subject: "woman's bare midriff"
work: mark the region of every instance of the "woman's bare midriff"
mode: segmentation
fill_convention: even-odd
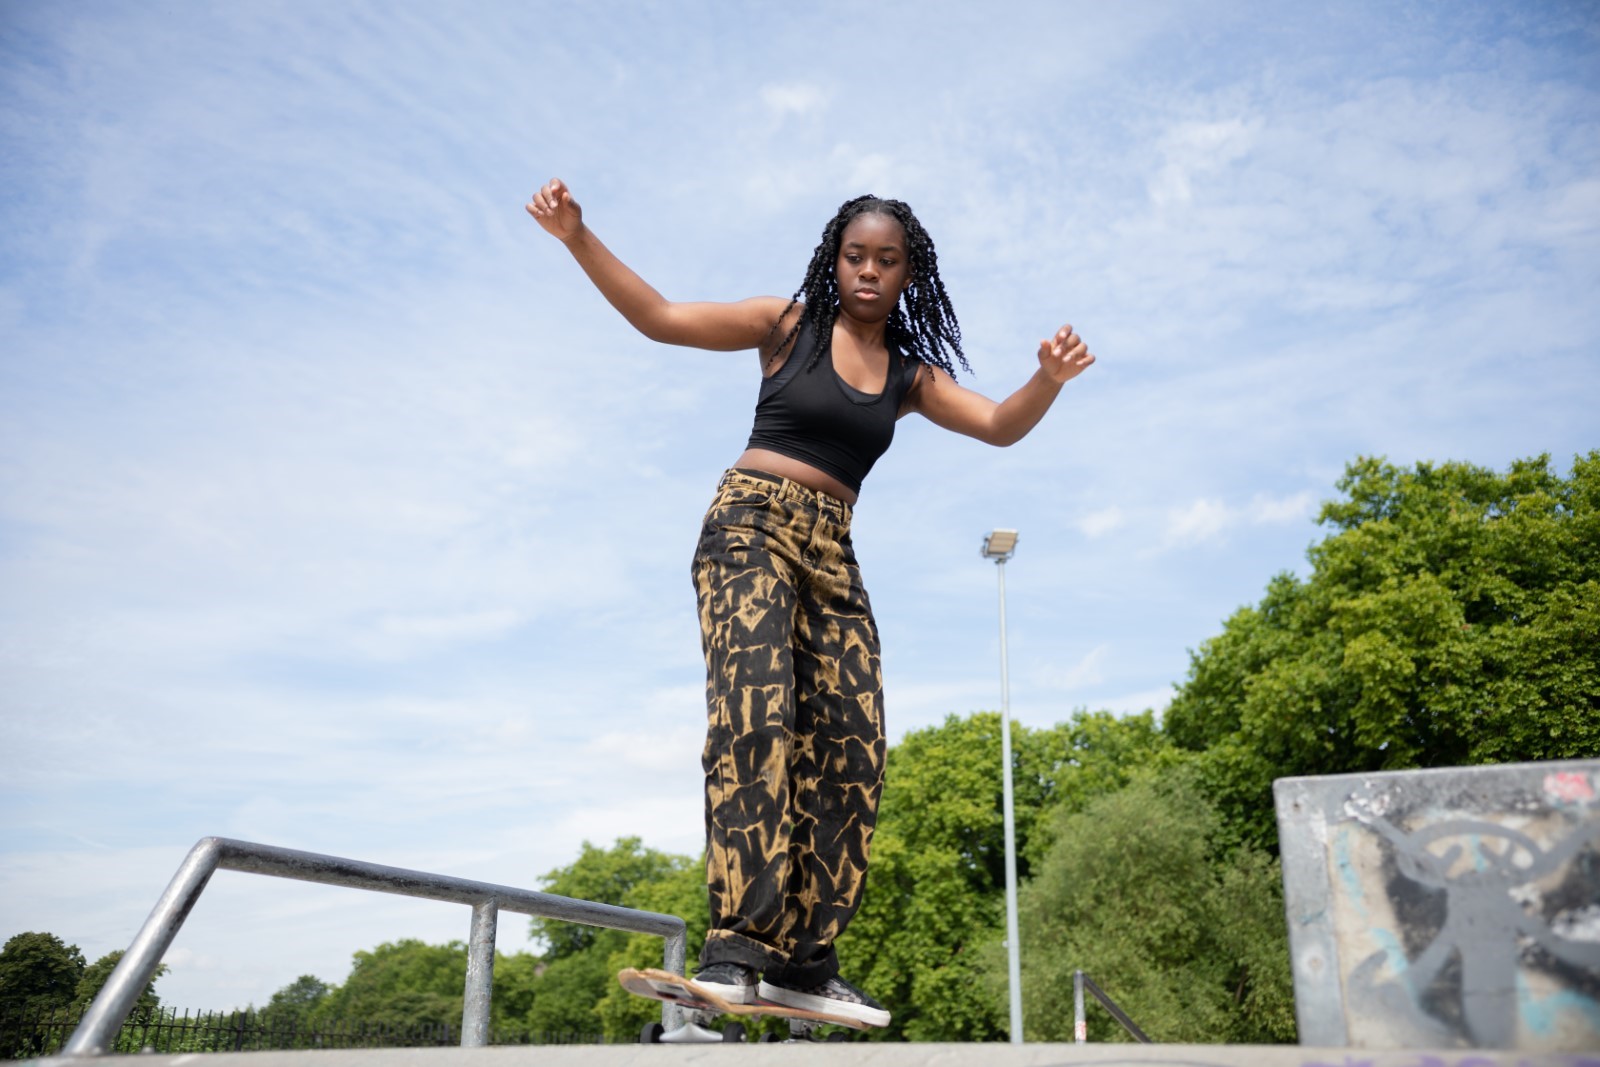
[[[753,447],[744,452],[732,466],[756,470],[789,480],[852,505],[856,502],[857,494],[832,476],[806,463],[772,451]]]

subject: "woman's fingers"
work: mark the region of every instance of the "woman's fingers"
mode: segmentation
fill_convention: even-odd
[[[553,178],[535,192],[526,206],[526,211],[545,228],[555,235],[565,237],[568,233],[576,231],[581,213],[566,184],[560,178]]]
[[[1053,337],[1040,342],[1039,357],[1041,365],[1058,381],[1064,381],[1080,372],[1094,362],[1094,356],[1088,351],[1086,343],[1074,332],[1072,326],[1068,324],[1061,327]]]

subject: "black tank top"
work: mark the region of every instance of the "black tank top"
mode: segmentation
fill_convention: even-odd
[[[919,364],[890,345],[889,369],[882,394],[866,394],[844,382],[835,371],[831,356],[831,338],[821,342],[821,354],[813,364],[811,357],[818,342],[812,322],[803,319],[789,356],[777,373],[762,380],[752,432],[747,447],[765,449],[802,461],[827,473],[858,493],[866,475],[892,442],[897,415],[915,377]]]

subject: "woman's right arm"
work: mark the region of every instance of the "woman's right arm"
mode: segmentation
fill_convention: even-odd
[[[668,301],[619,259],[584,225],[581,209],[562,180],[553,178],[534,195],[525,209],[545,231],[560,239],[607,301],[643,335],[658,342],[721,351],[759,349],[774,336],[774,327],[791,302],[780,297],[757,297],[733,303]]]

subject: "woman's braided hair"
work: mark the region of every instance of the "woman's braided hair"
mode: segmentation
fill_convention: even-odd
[[[802,321],[811,321],[816,338],[828,339],[838,312],[839,296],[835,269],[844,230],[859,215],[875,213],[893,218],[903,227],[908,247],[909,280],[886,324],[886,341],[907,356],[955,375],[951,354],[969,374],[971,370],[962,349],[960,325],[939,274],[935,245],[909,206],[901,201],[865,195],[846,201],[824,228],[822,239],[814,251],[804,279],[785,310],[785,317],[797,302],[803,302],[804,310],[772,353],[783,352],[798,332]],[[810,363],[820,358],[821,344],[814,347]]]

